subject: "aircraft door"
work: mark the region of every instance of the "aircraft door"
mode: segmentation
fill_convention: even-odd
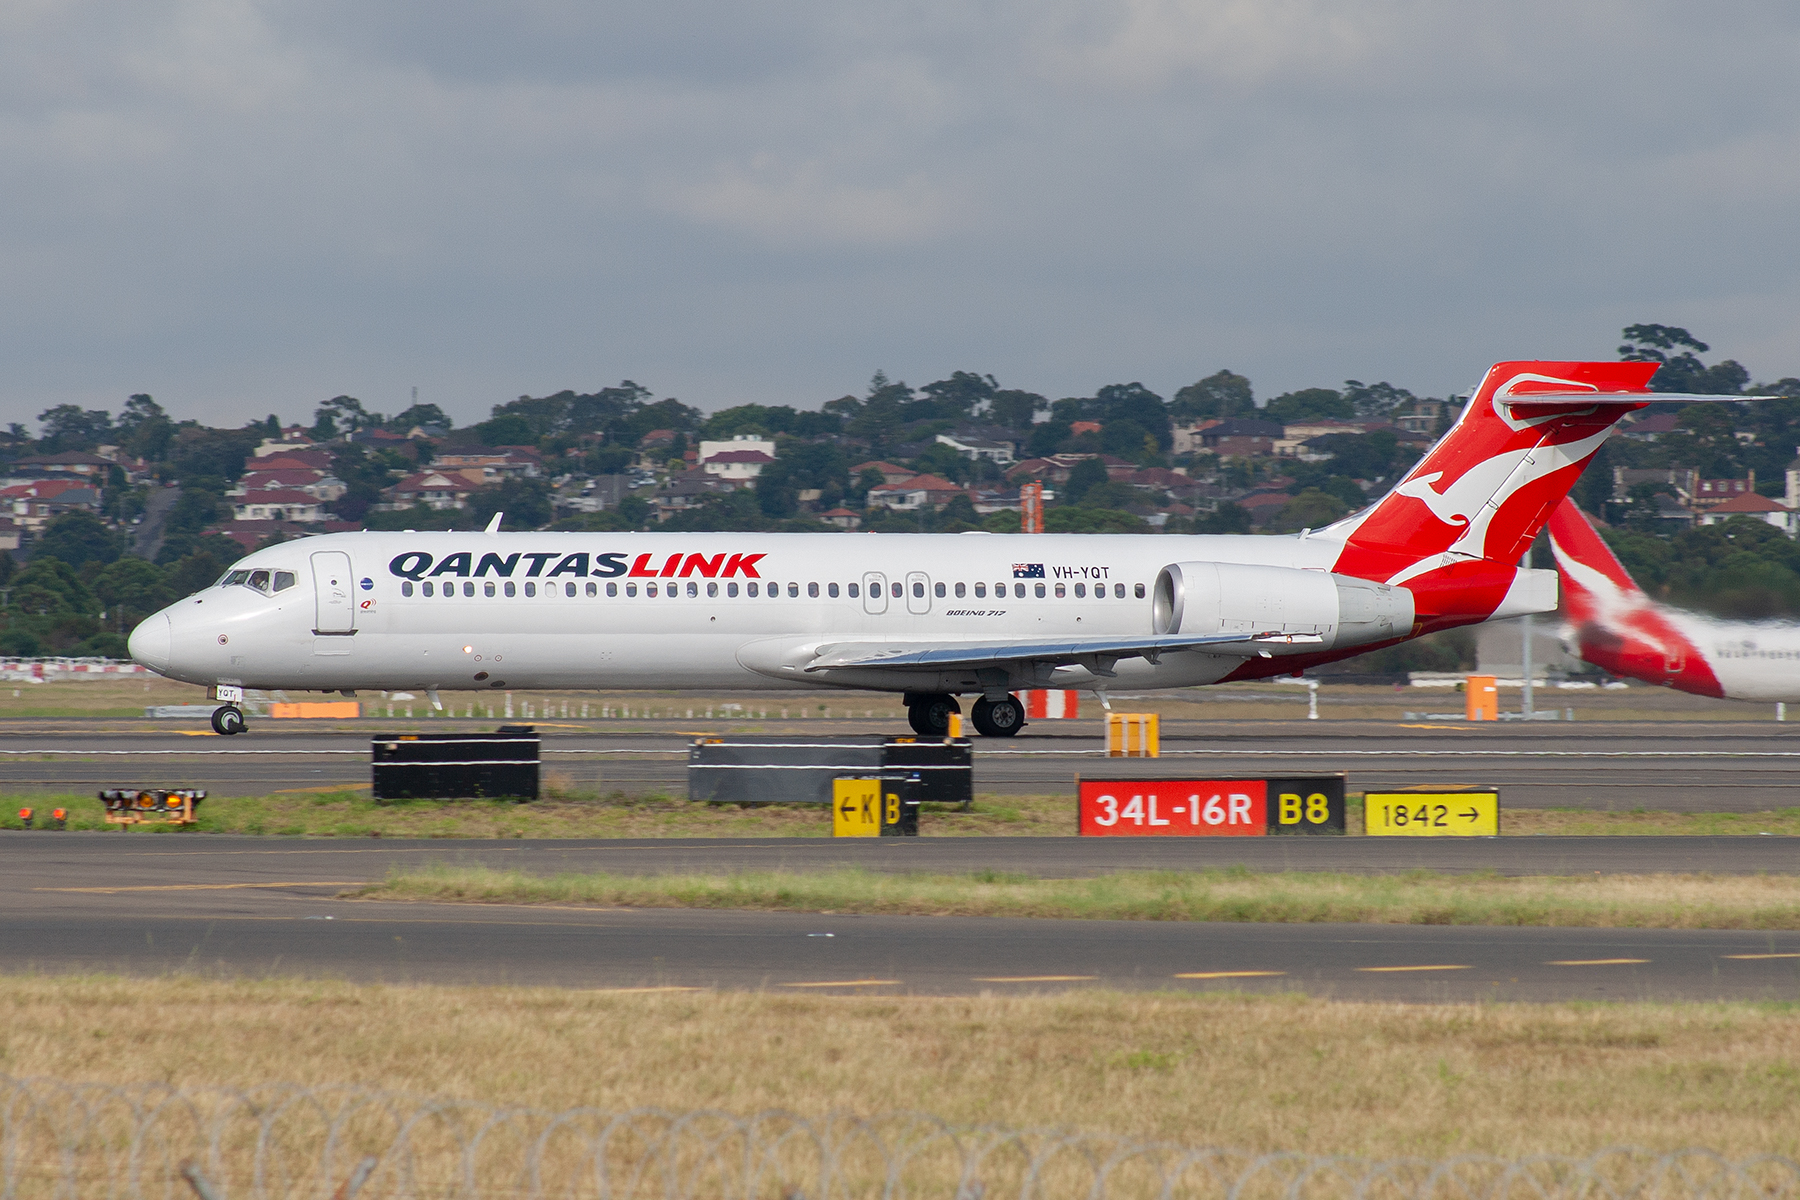
[[[315,634],[349,634],[355,631],[353,577],[349,556],[343,551],[312,553],[311,559],[315,588]]]
[[[906,580],[907,608],[910,613],[917,614],[930,613],[931,589],[930,579],[926,573],[915,571],[907,573]]]
[[[864,604],[865,612],[872,614],[881,614],[886,612],[888,604],[886,578],[884,574],[877,572],[866,572],[863,577]]]

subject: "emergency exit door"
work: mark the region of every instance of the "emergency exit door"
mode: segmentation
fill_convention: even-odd
[[[872,614],[886,613],[888,602],[885,574],[877,572],[866,572],[863,577],[864,601],[865,612]]]
[[[355,632],[353,578],[349,556],[343,551],[313,553],[311,559],[315,590],[315,634],[350,634]]]

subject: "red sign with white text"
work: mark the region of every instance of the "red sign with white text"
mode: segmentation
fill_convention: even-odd
[[[1265,836],[1267,832],[1267,783],[1262,780],[1188,780],[1142,779],[1134,780],[1081,780],[1078,787],[1079,833],[1083,836]]]

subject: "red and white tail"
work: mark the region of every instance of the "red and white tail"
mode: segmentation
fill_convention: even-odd
[[[1397,486],[1371,508],[1318,534],[1345,540],[1333,571],[1411,589],[1422,630],[1523,612],[1546,611],[1555,605],[1554,578],[1549,572],[1522,574],[1516,564],[1620,417],[1664,396],[1647,390],[1657,363],[1516,361],[1492,366],[1454,425]]]
[[[1565,498],[1553,513],[1548,524],[1551,546],[1561,576],[1564,611],[1569,621],[1578,626],[1650,602],[1575,503]]]
[[[1680,615],[1665,610],[1643,592],[1573,502],[1564,498],[1549,521],[1551,542],[1562,585],[1564,613],[1569,627],[1565,637],[1572,641],[1584,660],[1614,673],[1705,696],[1723,697],[1724,689],[1702,647],[1681,627]]]

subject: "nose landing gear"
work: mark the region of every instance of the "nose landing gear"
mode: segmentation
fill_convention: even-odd
[[[234,705],[225,705],[216,709],[211,716],[212,729],[218,734],[228,736],[246,732],[247,724],[244,713]]]

